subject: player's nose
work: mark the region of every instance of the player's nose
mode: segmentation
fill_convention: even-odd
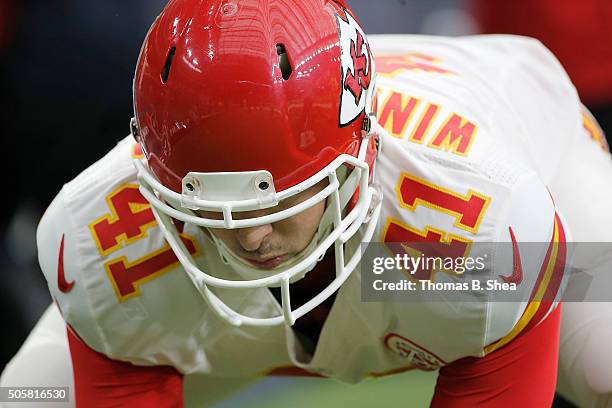
[[[237,238],[239,242],[243,249],[250,252],[259,249],[264,239],[271,233],[272,233],[273,229],[271,224],[265,224],[263,225],[239,229],[237,231]]]

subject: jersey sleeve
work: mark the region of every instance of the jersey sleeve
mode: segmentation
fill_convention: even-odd
[[[550,406],[554,396],[557,374],[561,309],[557,304],[564,286],[567,269],[567,246],[568,232],[551,195],[546,187],[535,173],[529,171],[516,181],[505,204],[505,210],[500,214],[497,241],[503,243],[503,248],[496,263],[495,274],[500,282],[515,282],[524,302],[490,302],[485,337],[484,356],[459,359],[440,369],[434,395],[431,406],[459,408],[477,406],[513,406],[538,407]]]
[[[506,204],[506,211],[500,218],[497,259],[495,263],[495,277],[500,282],[517,284],[516,297],[505,301],[490,302],[485,337],[485,355],[499,349],[539,324],[554,310],[560,298],[568,278],[569,262],[567,243],[569,233],[561,215],[554,204],[554,200],[546,187],[534,173],[528,173],[517,182]]]
[[[37,231],[37,238],[40,266],[46,278],[50,292],[68,326],[67,335],[73,369],[76,407],[120,407],[124,406],[141,407],[157,406],[166,408],[183,407],[182,375],[172,367],[164,366],[136,366],[128,362],[114,360],[109,358],[101,332],[97,329],[96,322],[87,293],[85,276],[81,272],[76,236],[71,224],[71,217],[64,204],[64,191],[62,190],[53,201],[42,218]]]
[[[38,256],[41,269],[47,281],[50,293],[54,301],[57,305],[63,318],[89,346],[100,352],[106,352],[105,345],[101,332],[96,328],[94,315],[87,294],[86,281],[82,274],[76,242],[77,238],[70,214],[67,210],[64,201],[64,189],[62,189],[52,202],[41,219],[37,231]]]

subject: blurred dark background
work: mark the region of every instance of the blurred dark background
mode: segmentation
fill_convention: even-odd
[[[35,231],[38,220],[61,186],[103,155],[128,133],[128,121],[132,114],[131,83],[140,46],[149,26],[166,2],[162,0],[100,0],[51,2],[47,0],[0,0],[0,166],[4,191],[0,202],[0,266],[4,284],[0,286],[0,324],[6,334],[0,338],[0,368],[4,366],[15,353],[50,300],[36,257]],[[612,3],[608,0],[521,0],[348,0],[369,33],[420,33],[436,35],[463,35],[481,32],[508,32],[538,37],[558,55],[577,85],[583,99],[606,129],[612,129],[612,24]]]

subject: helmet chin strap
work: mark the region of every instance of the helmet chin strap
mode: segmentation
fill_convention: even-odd
[[[317,247],[322,240],[329,234],[333,226],[334,214],[334,206],[327,200],[326,207],[321,219],[317,230],[309,244],[299,253],[271,270],[260,269],[250,264],[245,260],[234,253],[223,241],[218,238],[211,232],[208,234],[213,240],[224,263],[228,265],[237,273],[242,277],[246,279],[256,279],[276,275],[287,270],[300,262]],[[342,185],[339,189],[340,207],[342,212],[352,197],[359,182],[359,171],[353,171],[348,175],[349,169],[342,165],[337,171],[337,176]],[[301,279],[316,266],[317,262],[322,259],[324,255],[310,264],[306,265],[301,273],[293,277],[289,283],[293,283]]]

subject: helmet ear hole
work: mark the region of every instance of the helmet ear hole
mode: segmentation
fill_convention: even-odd
[[[276,46],[277,52],[278,57],[279,55],[279,66],[281,70],[282,74],[284,80],[288,80],[292,73],[292,68],[290,64],[288,56],[284,44],[277,44]]]
[[[176,47],[172,47],[169,51],[165,62],[161,73],[161,77],[163,84],[167,83],[173,58],[176,52]]]

